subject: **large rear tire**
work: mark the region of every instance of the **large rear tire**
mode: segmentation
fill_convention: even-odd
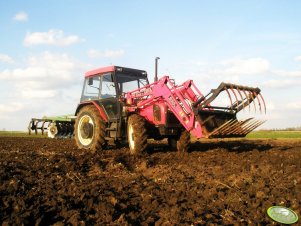
[[[95,107],[91,105],[92,106],[86,106],[81,109],[77,117],[75,124],[75,140],[78,147],[78,148],[91,150],[93,152],[100,150],[101,150],[105,147],[106,143],[105,138],[105,124],[100,115],[98,110]]]
[[[130,154],[135,155],[136,155],[143,152],[147,149],[147,132],[145,119],[141,116],[136,114],[129,116],[128,123],[127,131],[128,133],[128,140],[130,152]]]

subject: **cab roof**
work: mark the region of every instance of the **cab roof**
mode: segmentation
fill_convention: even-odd
[[[119,72],[136,73],[143,75],[145,75],[146,78],[147,76],[147,75],[146,71],[142,70],[135,69],[123,67],[117,66],[106,66],[108,67],[103,67],[92,70],[85,73],[85,77],[89,77],[101,74],[112,72],[119,71]]]

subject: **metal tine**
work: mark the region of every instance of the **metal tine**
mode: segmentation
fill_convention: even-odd
[[[257,123],[252,126],[254,127],[249,128],[249,129],[246,134],[250,133],[252,131],[265,122],[259,121]]]
[[[253,95],[253,92],[249,91],[249,95],[252,99],[253,104],[255,109],[255,114],[256,112],[256,106]],[[250,94],[251,94],[251,95],[250,96]]]
[[[236,100],[237,105],[236,109],[238,109],[238,99],[233,87],[233,85],[231,85],[230,89],[234,95]]]
[[[235,126],[235,128],[234,128],[230,131],[228,132],[229,136],[231,134],[236,134],[236,135],[240,133],[238,132],[241,132],[243,128],[242,127],[242,126],[244,122],[245,121],[238,121]]]
[[[259,106],[260,112],[261,114],[262,112],[261,103],[259,98],[257,98],[257,94],[258,95],[256,92],[253,92],[255,96],[254,99],[256,98]]]
[[[244,121],[237,121],[237,122],[234,128],[230,128],[232,129],[229,131],[228,130],[228,135],[234,134],[237,135],[241,134],[243,132],[243,128],[242,125],[246,122]]]
[[[252,118],[250,118],[249,121],[248,121],[240,128],[242,129],[240,133],[237,134],[239,135],[243,135],[247,134],[246,131],[247,133],[247,128],[248,128],[254,124],[256,120]]]
[[[266,106],[263,96],[262,97],[261,93],[259,93],[259,97],[260,97],[264,105],[265,115],[266,113]]]
[[[266,121],[264,120],[265,121],[259,120],[258,119],[256,124],[255,124],[250,128],[249,129],[246,134],[247,134],[255,129],[261,125]]]
[[[245,90],[243,88],[242,90],[248,102],[249,110],[249,114],[250,112],[250,102],[247,94]]]
[[[242,131],[240,132],[244,131],[244,127],[248,126],[251,122],[252,123],[253,118],[250,118],[239,122],[240,126],[237,130],[234,131],[235,133],[242,134],[238,132]]]
[[[42,134],[43,136],[44,134],[44,126],[46,122],[47,121],[43,121],[41,128]]]
[[[225,87],[224,89],[227,93],[231,103],[230,107],[231,105],[231,110],[233,111],[232,105],[233,105],[232,99],[230,94],[228,90],[229,89]]]
[[[236,120],[233,124],[228,126],[221,134],[225,136],[230,134],[231,131],[237,127],[238,120],[237,122]]]
[[[243,131],[242,135],[246,135],[247,134],[251,131],[252,131],[253,126],[258,123],[258,120],[254,119],[244,127],[244,131]]]
[[[230,134],[231,130],[233,130],[233,127],[234,129],[237,125],[238,121],[236,121],[238,120],[234,121],[234,123],[228,127],[223,131],[222,132],[221,134],[226,135]]]
[[[220,129],[224,127],[228,124],[234,120],[229,120],[231,121],[228,121],[217,128],[209,134],[208,133],[208,137],[213,136],[211,135],[216,135],[217,133],[217,131],[218,133]]]
[[[245,132],[243,127],[242,127],[246,122],[248,125],[252,123],[252,119],[254,118],[250,118],[248,119],[243,121],[239,121],[235,120],[229,125],[221,131],[219,131],[219,134],[222,135],[229,135],[234,134],[238,135],[246,133]]]
[[[36,121],[35,124],[35,132],[36,136],[38,133],[37,128],[38,130],[38,125],[39,121]]]
[[[219,131],[219,134],[223,134],[224,133],[238,121],[236,120],[232,120],[231,123],[229,123],[221,129],[219,129],[218,133]]]
[[[250,119],[242,121],[240,121],[239,120],[238,125],[236,129],[232,131],[232,134],[234,134],[238,135],[243,134],[244,130],[243,126],[246,124],[247,124],[251,123],[248,121],[252,119],[250,117]]]
[[[223,127],[225,127],[229,124],[233,123],[235,120],[233,119],[234,120],[230,120],[223,124],[219,127],[209,134],[209,136],[214,135],[218,134],[216,133],[219,132],[225,128]]]
[[[242,108],[244,112],[245,105],[244,107],[244,102],[245,102],[243,97],[239,89],[239,87],[236,87],[236,89],[240,96],[242,101],[242,105],[243,107]]]
[[[260,120],[255,120],[257,121],[253,121],[255,122],[247,128],[246,129],[246,133],[244,134],[248,134],[249,133],[262,124],[262,121]]]

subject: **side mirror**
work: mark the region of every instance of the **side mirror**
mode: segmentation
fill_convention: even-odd
[[[89,86],[93,85],[93,78],[91,77],[89,78],[88,79],[88,84]]]

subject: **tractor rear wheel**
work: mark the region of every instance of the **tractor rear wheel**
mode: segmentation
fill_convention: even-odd
[[[130,152],[130,154],[135,155],[144,152],[147,148],[147,135],[146,124],[145,119],[141,116],[136,114],[129,116],[128,123],[127,131],[128,133],[128,140]]]
[[[188,131],[184,130],[185,131],[182,131],[179,138],[177,142],[177,148],[178,152],[184,152],[188,151],[188,150],[190,143],[190,133]]]
[[[80,111],[77,117],[75,124],[75,139],[77,146],[81,149],[88,149],[92,151],[93,152],[100,150],[102,150],[106,144],[105,137],[105,124],[100,115],[99,116],[99,111],[93,106],[84,106]]]

